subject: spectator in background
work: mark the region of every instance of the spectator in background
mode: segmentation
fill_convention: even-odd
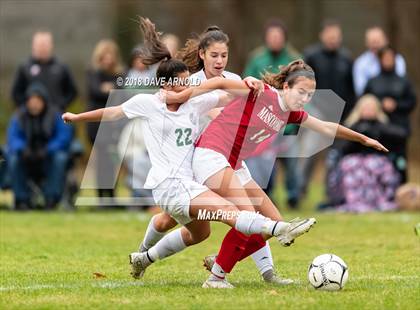
[[[12,188],[15,199],[14,210],[25,210],[31,208],[31,193],[28,181],[30,178],[41,187],[45,198],[45,209],[54,209],[61,198],[65,181],[66,168],[68,161],[68,151],[72,138],[73,132],[72,128],[64,124],[58,111],[57,107],[49,105],[48,92],[42,84],[35,82],[29,86],[26,95],[26,104],[19,107],[11,119],[8,130],[7,137],[8,160],[11,177]]]
[[[336,21],[332,20],[326,20],[323,24],[319,36],[320,42],[307,48],[304,52],[304,58],[306,63],[311,66],[315,73],[317,85],[317,89],[332,90],[345,101],[344,109],[340,119],[345,120],[353,107],[355,98],[353,85],[352,68],[353,62],[349,50],[342,46],[342,32],[340,24]],[[318,156],[315,155],[308,158],[301,158],[299,162],[302,184],[302,194],[306,193]],[[318,135],[308,130],[303,138],[310,143],[315,143]],[[313,105],[307,107],[314,116],[322,117],[324,111],[314,110]],[[328,153],[327,158],[331,159],[336,152],[333,146]]]
[[[119,138],[118,147],[119,156],[123,159],[123,163],[127,170],[127,175],[126,182],[132,193],[132,197],[137,198],[147,198],[151,201],[153,201],[152,191],[149,189],[145,189],[144,186],[149,171],[152,165],[145,145],[143,130],[143,126],[145,125],[145,121],[139,118],[130,121],[123,129]],[[139,204],[141,210],[145,210],[152,206],[153,202],[146,204]]]
[[[292,61],[297,59],[301,56],[287,43],[287,29],[281,20],[269,20],[265,26],[265,46],[256,49],[252,54],[253,55],[246,66],[244,71],[243,76],[252,76],[258,78],[266,71],[275,73],[279,71],[279,66],[286,65]],[[261,187],[265,189],[266,193],[271,196],[275,182],[277,169],[275,163],[270,158],[272,151],[284,147],[284,145],[280,147],[277,143],[281,143],[281,139],[273,139],[274,145],[267,145],[266,153],[262,152],[246,161],[252,176]],[[297,208],[300,196],[300,181],[297,167],[298,159],[293,157],[283,157],[279,160],[285,169],[285,182],[287,193],[287,203],[290,208]],[[285,127],[284,135],[294,135],[299,131],[299,126],[290,124]],[[291,150],[283,150],[285,154]],[[265,169],[260,168],[264,166],[269,168]]]
[[[130,67],[127,73],[127,77],[130,82],[130,89],[132,85],[134,89],[135,88],[144,88],[144,81],[147,79],[151,79],[155,77],[157,68],[159,65],[159,63],[151,65],[147,65],[143,64],[142,59],[140,56],[143,48],[144,48],[142,44],[140,44],[133,49],[131,55],[129,66]],[[140,85],[140,80],[141,82],[142,85]]]
[[[51,32],[47,31],[38,31],[33,35],[32,44],[32,56],[24,63],[20,65],[14,79],[12,90],[12,97],[17,107],[25,105],[26,99],[25,95],[29,85],[36,81],[41,82],[46,88],[50,97],[50,104],[54,105],[59,111],[64,111],[75,98],[77,94],[75,83],[67,66],[59,61],[53,54],[53,38]]]
[[[373,94],[381,101],[382,107],[389,119],[391,123],[404,129],[406,134],[397,139],[391,140],[387,146],[393,156],[393,163],[401,175],[401,180],[404,184],[407,180],[407,144],[411,131],[410,120],[409,116],[416,104],[416,96],[413,87],[406,77],[402,77],[396,73],[396,68],[398,55],[393,48],[387,46],[378,51],[378,58],[379,56],[381,70],[378,76],[369,80],[365,89],[365,93]]]
[[[308,48],[304,52],[304,59],[306,63],[312,67],[316,75],[317,89],[331,89],[346,102],[345,108],[342,116],[342,120],[346,119],[354,104],[355,97],[353,85],[352,66],[352,58],[349,50],[342,46],[342,32],[340,24],[336,21],[332,20],[326,20],[323,24],[319,37],[321,42]]]
[[[361,147],[354,142],[346,141],[341,141],[340,148],[343,156],[338,165],[330,175],[327,185],[327,192],[329,193],[330,205],[334,206],[341,211],[355,212],[382,211],[397,209],[394,200],[395,192],[399,184],[399,175],[393,166],[391,161],[388,156],[371,149]],[[405,133],[402,128],[393,124],[382,110],[380,101],[374,95],[366,95],[360,98],[354,109],[346,121],[346,126],[370,137],[384,142],[384,144],[395,139],[400,139]]]
[[[388,45],[388,39],[383,29],[376,26],[367,29],[365,35],[365,43],[368,50],[358,57],[355,61],[353,69],[353,75],[355,91],[357,97],[361,96],[364,92],[368,80],[378,75],[381,70],[378,55],[378,51],[382,48]],[[397,53],[395,63],[395,73],[402,77],[406,75],[406,66],[404,58],[399,54]]]
[[[88,99],[87,110],[93,110],[105,107],[111,90],[117,87],[116,82],[118,77],[122,77],[123,73],[123,67],[121,63],[119,49],[116,43],[112,40],[105,39],[98,42],[93,52],[91,68],[89,69],[87,75]],[[96,161],[96,174],[98,194],[99,197],[114,197],[114,189],[108,188],[109,180],[112,180],[115,174],[115,165],[112,158],[117,154],[116,144],[118,137],[114,137],[111,123],[103,125],[104,130],[103,134],[97,136],[100,123],[88,123],[87,130],[89,141],[95,147]],[[105,133],[109,131],[109,135]]]
[[[2,145],[0,148],[0,191],[7,188],[8,184],[8,177],[7,170],[5,149]]]
[[[246,65],[243,76],[252,76],[260,79],[262,74],[266,71],[275,73],[279,71],[279,66],[286,65],[292,61],[297,59],[301,56],[287,43],[287,29],[281,20],[274,19],[267,22],[265,26],[265,31],[264,35],[265,43],[265,47],[260,47],[253,51],[250,59]]]

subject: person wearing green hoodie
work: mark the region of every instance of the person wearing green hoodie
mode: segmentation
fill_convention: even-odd
[[[257,48],[252,52],[250,59],[245,67],[243,77],[252,76],[259,79],[265,72],[275,73],[279,72],[279,67],[285,65],[301,57],[301,56],[288,42],[287,28],[281,20],[277,19],[267,21],[265,28],[264,37],[265,41],[265,45]],[[246,161],[252,175],[259,185],[264,189],[269,196],[273,189],[276,172],[275,166],[273,160],[267,163],[267,156],[261,155],[251,158]],[[287,203],[290,208],[297,208],[300,195],[300,181],[297,166],[297,158],[286,157],[279,160],[285,169],[285,184],[287,192]],[[296,135],[299,129],[299,125],[289,124],[284,131],[284,135]],[[279,148],[276,144],[280,143],[280,139],[276,139],[273,143],[267,150],[268,151]],[[273,167],[273,169],[261,169],[269,166]],[[262,171],[269,171],[270,176]],[[284,148],[283,144],[280,148]]]

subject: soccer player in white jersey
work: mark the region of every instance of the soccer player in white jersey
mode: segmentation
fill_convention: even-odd
[[[230,40],[227,35],[216,26],[210,26],[197,38],[189,39],[183,49],[178,53],[177,57],[182,58],[183,62],[188,66],[190,72],[195,72],[189,77],[194,86],[202,82],[215,77],[222,77],[228,79],[241,81],[241,77],[234,73],[225,70],[228,61],[229,51],[228,45]],[[283,279],[276,274],[274,268],[274,263],[268,241],[263,245],[258,245],[260,248],[251,255],[264,281],[275,284],[282,285],[293,283],[291,279]],[[176,226],[176,222],[172,220],[167,214],[162,213],[151,218],[144,239],[140,247],[140,251],[145,251],[159,240],[166,232]],[[244,161],[242,163],[243,168],[235,171],[242,185],[246,187],[247,195],[266,205],[264,209],[273,210],[277,211],[273,215],[280,219],[281,217],[277,209],[266,194],[252,178]],[[210,111],[207,116],[200,117],[200,127],[205,127],[210,120],[215,118],[220,112],[221,108],[217,108]],[[214,254],[207,256],[204,260],[204,264],[207,269],[211,270],[216,256]],[[219,187],[211,189],[223,196],[223,191],[218,191]],[[214,91],[220,93],[226,93],[221,90]],[[226,197],[229,201],[232,197]]]
[[[246,236],[262,234],[278,237],[280,241],[285,238],[296,238],[309,228],[302,225],[297,230],[293,224],[282,221],[274,221],[255,212],[252,203],[246,203],[236,206],[202,185],[194,181],[191,164],[194,146],[193,142],[198,135],[197,116],[224,103],[216,93],[180,104],[167,105],[157,93],[155,94],[139,94],[120,105],[77,114],[66,112],[62,117],[65,122],[96,121],[111,121],[126,117],[131,118],[140,117],[148,121],[143,127],[146,146],[150,156],[152,167],[147,178],[145,187],[152,189],[155,201],[179,223],[184,226],[167,234],[146,252],[129,254],[132,267],[132,275],[137,278],[141,277],[147,267],[157,260],[165,258],[205,239],[210,233],[209,222],[197,220],[199,214],[205,211],[215,214],[220,210],[225,212],[223,216],[213,219],[235,228]],[[141,18],[141,26],[149,52],[142,57],[147,64],[161,62],[157,71],[157,79],[163,82],[163,89],[178,92],[186,88],[185,82],[189,75],[187,66],[181,61],[173,60],[166,46],[159,40],[159,36],[150,20]],[[215,281],[214,285],[210,282],[205,283],[207,287],[232,287],[225,281]],[[249,95],[249,87],[237,95]]]

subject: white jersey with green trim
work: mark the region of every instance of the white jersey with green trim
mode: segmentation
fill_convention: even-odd
[[[205,74],[204,69],[201,70],[195,73],[190,76],[190,80],[193,81],[194,85],[207,80],[207,78]],[[242,80],[240,76],[234,73],[227,71],[223,71],[222,76],[223,77],[227,79],[234,80]]]
[[[152,165],[147,177],[144,188],[154,189],[168,177],[193,179],[192,163],[192,159],[194,148],[194,143],[199,134],[199,116],[216,107],[219,101],[219,95],[215,93],[209,93],[193,98],[181,105],[176,112],[169,111],[166,105],[157,94],[139,94],[131,98],[122,104],[122,109],[125,115],[130,119],[139,117],[145,120],[142,127],[146,147],[149,154]]]

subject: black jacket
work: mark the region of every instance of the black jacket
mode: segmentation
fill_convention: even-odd
[[[352,68],[353,62],[349,51],[342,47],[335,51],[330,51],[325,49],[322,44],[317,44],[308,48],[304,52],[304,61],[314,69],[317,85],[317,89],[330,89],[342,98],[346,103],[341,120],[344,120],[353,107],[355,99],[354,89],[353,85]]]
[[[100,70],[88,70],[87,75],[87,90],[88,90],[87,94],[88,100],[87,109],[92,110],[102,108],[104,108],[106,104],[108,99],[109,93],[106,93],[101,90],[101,84],[107,82],[113,83],[115,88],[117,88],[116,81],[119,75],[110,74],[104,71]]]
[[[387,113],[388,116],[391,123],[405,128],[408,137],[411,131],[409,117],[410,112],[414,109],[416,102],[416,96],[413,87],[407,78],[398,76],[395,72],[386,72],[382,71],[378,76],[369,80],[365,89],[364,93],[369,93],[375,95],[380,100],[386,97],[392,97],[397,103],[397,108],[391,113]]]
[[[109,93],[103,92],[101,89],[101,84],[106,82],[110,82],[114,84],[114,88],[118,88],[116,84],[116,80],[120,75],[113,75],[101,70],[89,70],[87,73],[87,82],[88,96],[87,109],[88,111],[102,108],[106,107],[107,101],[108,101]],[[99,123],[88,123],[87,128],[88,136],[92,144],[95,140],[96,135],[99,128]]]
[[[360,120],[354,124],[351,129],[356,131],[380,142],[392,152],[394,151],[398,151],[401,146],[401,142],[399,141],[406,139],[406,131],[402,127],[394,125],[390,123],[385,124],[380,122],[376,120]],[[386,154],[376,150],[372,148],[367,147],[359,143],[345,140],[346,141],[341,141],[340,148],[343,155],[352,154],[352,153],[367,154],[375,153],[382,154]]]
[[[25,95],[29,85],[35,82],[41,82],[46,88],[50,98],[50,104],[56,107],[60,111],[64,111],[77,95],[77,90],[73,79],[68,67],[53,57],[47,63],[42,63],[31,57],[24,63],[20,65],[16,74],[12,88],[12,96],[16,106],[21,106],[25,104],[26,95]]]

